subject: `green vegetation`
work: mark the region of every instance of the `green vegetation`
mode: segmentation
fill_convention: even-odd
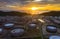
[[[42,14],[38,14],[40,15],[51,16],[60,16],[60,11],[49,11],[51,12],[46,12]]]
[[[24,12],[19,12],[15,11],[7,12],[0,11],[0,16],[8,16],[6,15],[13,16],[21,16],[30,15]]]
[[[40,37],[35,37],[37,38],[33,38],[36,39],[43,39]]]

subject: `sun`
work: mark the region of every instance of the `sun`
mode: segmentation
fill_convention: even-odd
[[[43,0],[33,0],[37,2],[38,2]]]
[[[34,10],[38,10],[38,8],[37,7],[33,7],[30,9]]]

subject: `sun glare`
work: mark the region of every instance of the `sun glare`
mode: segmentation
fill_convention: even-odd
[[[33,0],[37,2],[39,1],[43,1],[41,0]]]
[[[35,7],[30,8],[33,10],[37,10],[39,8]]]

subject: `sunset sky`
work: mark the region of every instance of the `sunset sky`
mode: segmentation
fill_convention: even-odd
[[[2,10],[2,11],[12,11],[15,10],[15,11],[20,11],[21,9],[24,9],[22,7],[27,6],[26,8],[30,6],[28,6],[30,4],[33,8],[34,6],[32,6],[32,2],[36,2],[37,4],[42,5],[42,4],[38,4],[41,3],[42,1],[47,2],[48,1],[48,2],[54,2],[54,3],[58,3],[59,4],[60,0],[0,0],[0,10]],[[58,8],[60,5],[58,5]],[[43,5],[45,5],[44,3]],[[56,6],[54,5],[54,6]],[[31,4],[30,3],[31,3]]]

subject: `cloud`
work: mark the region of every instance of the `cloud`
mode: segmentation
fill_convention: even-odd
[[[31,1],[35,1],[33,0],[0,0],[0,10],[5,11],[10,11],[15,10],[17,9],[13,9],[7,6],[21,6],[21,7],[26,4],[31,3]],[[60,0],[56,0],[59,1],[60,3]],[[38,3],[40,3],[39,1]]]
[[[23,5],[22,2],[24,0],[0,0],[0,10],[5,11],[10,11],[15,10],[9,7],[6,7],[10,5],[13,6],[22,6]]]

